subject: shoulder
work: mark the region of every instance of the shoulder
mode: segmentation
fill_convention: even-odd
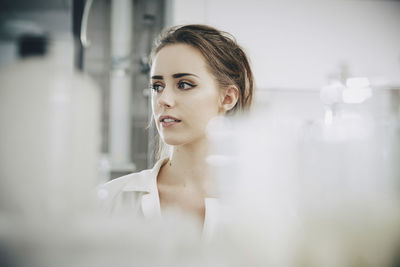
[[[163,159],[158,161],[152,169],[147,169],[139,172],[126,175],[112,180],[97,187],[97,195],[100,202],[100,206],[108,212],[113,212],[120,207],[128,205],[136,205],[140,197],[144,194],[155,192],[157,189],[157,182],[156,182],[159,171],[161,167],[167,160]]]
[[[154,179],[156,179],[161,167],[168,161],[168,158],[162,158],[156,162],[152,169],[148,169],[135,173],[130,174],[117,178],[106,183],[100,186],[99,188],[105,190],[109,191],[111,194],[122,190],[131,191],[148,191],[153,184]]]
[[[140,172],[127,175],[117,178],[97,187],[98,205],[100,206],[100,210],[110,215],[114,215],[119,212],[126,213],[138,213],[140,198],[143,194],[149,193],[153,190],[152,185],[151,170],[145,170]]]
[[[132,190],[139,190],[141,189],[146,191],[149,186],[149,181],[151,178],[151,169],[147,169],[140,172],[134,173],[129,174],[112,180],[103,184],[98,187],[99,190],[107,191],[108,195],[114,195],[122,191],[127,190],[127,191]]]

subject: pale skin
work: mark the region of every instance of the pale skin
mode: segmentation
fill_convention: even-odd
[[[167,164],[162,166],[157,178],[157,183],[160,199],[160,203],[162,212],[171,207],[180,209],[187,214],[193,215],[203,222],[205,214],[204,198],[213,196],[212,191],[213,178],[211,174],[206,160],[209,150],[209,144],[206,134],[206,128],[209,121],[216,116],[223,115],[228,111],[233,108],[238,100],[238,90],[234,85],[223,88],[219,87],[214,77],[207,68],[207,64],[201,53],[195,48],[185,44],[172,44],[161,49],[154,58],[150,74],[153,91],[152,98],[152,106],[154,119],[159,133],[164,142],[172,147],[172,153]]]

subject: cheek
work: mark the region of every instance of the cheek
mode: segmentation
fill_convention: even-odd
[[[211,119],[218,115],[219,108],[218,103],[218,95],[209,93],[210,94],[199,97],[194,98],[193,101],[190,101],[191,105],[188,105],[188,110],[191,115],[191,123],[196,124],[200,128],[205,128],[209,121]]]

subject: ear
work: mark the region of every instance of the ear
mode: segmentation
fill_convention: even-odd
[[[239,96],[239,90],[236,86],[232,85],[223,90],[223,92],[221,106],[221,108],[224,113],[232,109],[236,104],[238,100]]]

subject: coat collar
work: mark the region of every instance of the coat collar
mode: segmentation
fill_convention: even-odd
[[[166,164],[169,158],[163,158],[159,160],[158,160],[152,169],[148,170],[143,170],[137,178],[138,179],[131,179],[122,189],[123,192],[130,192],[134,191],[139,192],[144,192],[149,193],[153,192],[157,190],[157,177],[161,167],[165,164]]]
[[[161,217],[161,213],[160,202],[157,185],[157,176],[162,166],[168,162],[169,158],[163,158],[158,160],[152,169],[143,171],[134,179],[130,179],[128,183],[122,189],[123,192],[142,192],[144,193],[141,199],[141,206],[144,217],[149,218]],[[217,230],[220,210],[219,209],[219,201],[215,198],[205,198],[205,220],[203,226],[203,237],[206,241],[210,240]]]

